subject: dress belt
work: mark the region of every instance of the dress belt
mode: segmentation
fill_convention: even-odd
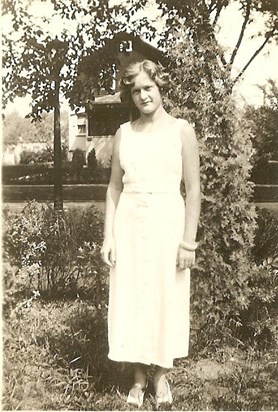
[[[167,185],[157,188],[156,187],[152,188],[141,188],[135,185],[131,184],[124,184],[123,192],[125,193],[150,194],[180,194],[180,187],[178,186],[167,186]]]

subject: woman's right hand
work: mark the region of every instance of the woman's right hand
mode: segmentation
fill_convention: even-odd
[[[101,250],[101,255],[104,262],[105,263],[111,267],[115,266],[116,261],[115,250],[115,244],[113,239],[104,239],[104,241]]]

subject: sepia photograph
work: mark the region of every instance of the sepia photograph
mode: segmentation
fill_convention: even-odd
[[[278,0],[3,0],[1,14],[2,50],[2,410],[7,411],[159,411],[278,411],[278,51]]]

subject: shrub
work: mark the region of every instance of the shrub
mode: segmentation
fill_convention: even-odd
[[[85,152],[80,149],[75,149],[73,152],[73,154],[71,162],[71,167],[72,171],[73,179],[76,183],[83,181],[82,176],[82,171],[83,167],[86,163],[85,154]]]
[[[3,184],[10,185],[17,184],[27,184],[31,183],[36,184],[53,184],[53,165],[49,164],[41,163],[42,164],[14,165],[2,165],[2,180]]]
[[[249,160],[253,152],[250,137],[241,124],[231,94],[232,83],[228,71],[224,71],[219,64],[218,57],[222,52],[213,37],[204,37],[206,18],[195,15],[193,9],[190,24],[195,25],[193,29],[189,27],[186,31],[180,26],[180,35],[170,52],[171,89],[165,99],[168,108],[175,117],[186,119],[195,126],[200,148],[202,196],[202,210],[198,234],[199,244],[197,255],[197,264],[192,277],[192,305],[193,325],[216,342],[222,336],[227,335],[229,331],[234,334],[240,321],[240,312],[247,307],[250,291],[249,282],[253,270],[250,258],[256,224],[256,215],[255,208],[250,202],[253,184],[249,181],[251,169]]]
[[[39,151],[27,150],[23,150],[20,155],[20,164],[35,164],[49,162],[53,162],[54,160],[54,156],[53,149],[49,146]]]
[[[263,208],[257,210],[257,222],[258,226],[255,232],[254,246],[252,252],[254,258],[257,264],[262,264],[266,260],[270,259],[274,260],[278,258],[278,217],[276,213]]]
[[[29,288],[33,287],[42,291],[55,292],[64,291],[81,291],[89,295],[92,293],[101,305],[104,304],[106,293],[106,272],[100,256],[100,245],[102,241],[103,218],[99,211],[93,206],[85,210],[71,209],[62,213],[58,213],[48,205],[42,205],[35,202],[30,202],[19,215],[12,215],[8,210],[4,210],[4,220],[8,223],[3,236],[5,256],[11,264],[18,267],[20,276],[24,275]]]
[[[71,162],[66,160],[62,161],[62,178],[64,183],[71,184],[81,183],[86,184],[95,183],[93,184],[103,183],[104,184],[109,182],[111,171],[111,167],[105,167],[96,160],[95,155],[94,148],[89,154],[88,159],[88,165],[85,164],[85,153],[81,151],[75,151]],[[2,179],[3,183],[8,185],[19,184],[53,184],[53,167],[54,167],[53,163],[35,163],[30,161],[28,164],[12,165],[4,165],[2,168]],[[32,152],[32,158],[36,155]]]
[[[111,168],[109,167],[104,167],[100,164],[96,158],[96,156],[95,149],[92,149],[88,155],[87,162],[87,166],[88,176],[91,181],[95,183],[108,183],[109,181],[110,176],[111,172]]]
[[[54,160],[54,154],[53,147],[49,146],[46,146],[46,147],[38,151],[28,150],[23,150],[20,155],[20,164],[37,164],[49,162],[53,162]],[[68,147],[64,144],[62,144],[62,159],[63,161],[67,160]]]
[[[257,265],[256,270],[253,271],[249,281],[250,293],[248,306],[243,312],[241,316],[242,325],[241,330],[241,339],[254,342],[262,349],[277,341],[278,335],[277,319],[278,313],[278,234],[277,230],[278,224],[278,220],[277,215],[265,209],[258,209],[257,227],[254,246],[252,250],[253,257]]]

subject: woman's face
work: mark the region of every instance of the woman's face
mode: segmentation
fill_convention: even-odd
[[[157,85],[149,76],[145,71],[141,71],[138,75],[134,77],[134,84],[131,90],[131,96],[133,101],[135,105],[142,114],[150,114],[154,112],[161,106],[162,102],[160,91]]]

